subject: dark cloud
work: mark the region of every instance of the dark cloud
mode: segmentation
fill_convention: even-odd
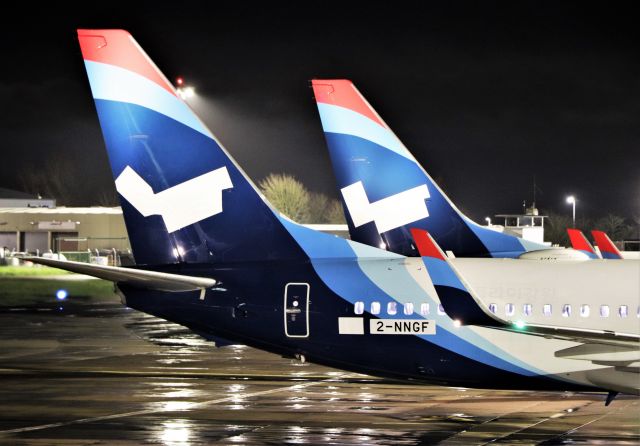
[[[19,173],[57,159],[68,159],[77,165],[78,204],[90,204],[104,189],[112,188],[107,161],[75,35],[77,27],[118,27],[128,29],[170,79],[182,74],[196,86],[201,97],[194,107],[256,183],[270,172],[291,172],[311,188],[335,195],[333,178],[309,82],[310,78],[350,78],[433,176],[442,180],[446,192],[478,221],[494,213],[519,211],[523,200],[531,201],[533,175],[543,193],[538,195],[539,206],[569,212],[563,197],[570,192],[579,196],[579,210],[595,216],[609,212],[640,216],[640,186],[637,118],[640,114],[640,60],[637,56],[639,40],[631,14],[612,4],[591,10],[581,3],[533,2],[448,2],[444,5],[431,4],[422,9],[400,2],[349,4],[325,2],[297,7],[285,4],[223,6],[218,2],[182,2],[171,4],[155,2],[88,4],[85,9],[52,7],[16,14],[0,32],[4,67],[0,75],[0,130],[3,158],[3,187],[19,187]]]

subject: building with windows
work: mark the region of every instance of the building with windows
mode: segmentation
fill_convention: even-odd
[[[0,209],[0,246],[12,251],[41,254],[50,250],[54,252],[79,252],[113,250],[120,252],[130,251],[130,246],[120,207],[6,207]]]
[[[48,208],[52,208],[56,206],[56,199],[44,198],[38,195],[34,195],[24,192],[4,188],[0,188],[0,208],[40,208],[44,207]]]

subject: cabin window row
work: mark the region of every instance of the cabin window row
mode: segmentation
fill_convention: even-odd
[[[370,302],[369,312],[374,315],[378,315],[384,312],[388,315],[396,315],[398,314],[411,315],[415,313],[425,317],[431,314],[430,303],[422,303],[415,305],[411,302],[400,304],[397,302],[389,302],[385,305],[377,301]],[[585,318],[591,316],[591,309],[590,305],[584,304],[579,306],[579,315]],[[568,304],[561,305],[561,315],[564,317],[571,317],[573,313],[572,305]],[[598,313],[600,317],[609,317],[611,314],[611,309],[609,305],[600,305]],[[622,318],[629,317],[629,309],[627,305],[622,305],[617,308],[617,315]],[[366,304],[362,301],[357,301],[354,306],[354,310],[355,314],[360,315],[364,313]],[[514,316],[516,312],[516,305],[508,302],[505,306],[505,316]],[[545,316],[552,316],[554,308],[552,304],[543,304],[541,313]],[[532,304],[523,304],[522,309],[522,314],[526,316],[532,316],[534,311]],[[442,304],[437,304],[436,313],[441,316],[446,315]],[[489,309],[493,314],[498,314],[498,304],[490,303]],[[637,312],[637,317],[640,317],[640,306]]]
[[[376,315],[383,313],[383,311],[388,315],[394,316],[392,315],[402,314],[407,315],[418,314],[421,316],[428,316],[431,312],[431,307],[429,303],[422,303],[416,304],[409,302],[402,304],[395,302],[382,303],[377,301],[370,302],[369,311],[371,314]],[[354,305],[354,313],[358,315],[363,314],[365,310],[365,303],[362,301],[357,301]],[[441,304],[439,304],[436,309],[437,315],[444,315],[446,314]]]
[[[584,304],[579,306],[578,311],[580,316],[585,318],[591,316],[591,309],[590,305]],[[568,304],[560,305],[561,316],[566,317],[571,317],[573,313],[572,305]],[[609,305],[600,305],[598,310],[597,310],[600,317],[608,317],[611,315],[612,311]],[[617,307],[617,315],[622,318],[625,318],[629,316],[629,307],[626,305],[621,305]],[[512,303],[507,303],[504,307],[506,316],[514,316],[516,312],[516,305]],[[522,309],[522,314],[526,316],[530,316],[534,313],[533,304],[523,304]],[[542,307],[542,314],[545,316],[552,316],[554,308],[552,304],[544,304]],[[494,314],[498,314],[499,308],[498,304],[492,302],[489,306],[489,310]],[[637,312],[637,317],[640,317],[640,306]]]

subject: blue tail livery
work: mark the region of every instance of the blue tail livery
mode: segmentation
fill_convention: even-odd
[[[78,34],[112,170],[137,264],[126,268],[35,258],[39,262],[113,281],[128,306],[185,326],[208,339],[243,344],[288,357],[303,357],[308,361],[360,373],[439,384],[472,387],[563,390],[620,390],[621,374],[611,367],[554,356],[559,347],[578,346],[577,342],[555,340],[475,326],[459,326],[443,311],[434,286],[420,258],[412,258],[308,229],[281,216],[263,197],[213,135],[177,95],[170,84],[128,33],[121,30],[79,30]],[[568,265],[486,259],[460,259],[463,272],[488,280],[516,278],[535,296],[550,291],[571,298],[579,271]],[[612,283],[624,283],[634,265],[627,262],[606,262]],[[587,274],[583,285],[600,296],[605,285],[598,274]],[[408,201],[425,194],[424,188],[419,184],[406,195]],[[589,378],[590,371],[606,371],[606,380]],[[626,318],[615,329],[626,329],[634,318]],[[497,283],[489,282],[477,289],[495,289]],[[509,263],[510,273],[503,274],[501,263]],[[635,392],[632,386],[624,384],[624,391]]]
[[[192,111],[178,96],[173,87],[125,31],[96,32],[88,30],[79,32],[80,43],[117,190],[121,197],[121,204],[136,263],[148,265],[193,262],[244,261],[261,258],[300,258],[303,253],[277,219],[273,211],[226,153],[222,146]],[[266,226],[273,227],[266,237],[262,228]]]
[[[421,228],[429,231],[442,247],[460,257],[516,257],[527,251],[545,249],[545,246],[480,226],[460,212],[422,167],[351,82],[347,80],[316,80],[312,83],[317,104],[347,220],[352,240],[410,256],[418,256],[409,228]]]

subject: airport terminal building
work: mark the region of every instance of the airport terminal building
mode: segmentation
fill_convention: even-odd
[[[0,209],[0,246],[10,251],[40,254],[47,252],[80,253],[109,251],[128,252],[130,247],[121,209],[116,207],[5,207]],[[68,259],[76,258],[82,260],[72,254]]]
[[[113,253],[117,253],[118,260],[131,255],[131,247],[120,207],[56,207],[56,200],[31,195],[23,192],[0,188],[0,249],[10,252],[28,253],[32,255],[40,255],[51,252],[64,254],[68,260],[93,261],[94,256],[109,256]],[[346,225],[307,225],[315,229],[348,238],[348,230]]]

